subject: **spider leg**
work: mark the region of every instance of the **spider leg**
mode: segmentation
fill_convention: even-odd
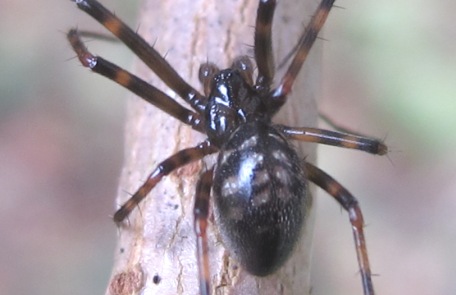
[[[290,127],[282,125],[274,125],[289,138],[296,140],[307,142],[311,142],[359,150],[378,155],[384,155],[388,152],[388,148],[382,141],[368,137],[321,129],[317,128],[303,127]]]
[[[256,85],[259,89],[269,89],[269,86],[272,82],[274,75],[274,61],[272,45],[272,27],[273,17],[276,5],[276,0],[266,0],[264,1],[259,1],[259,6],[258,6],[254,38],[254,49],[255,59],[258,69],[258,75]]]
[[[201,122],[200,114],[194,112],[182,106],[163,92],[136,76],[100,57],[91,54],[83,43],[78,33],[75,29],[71,29],[66,36],[83,66],[90,68],[91,70],[108,78],[128,89],[148,102],[154,105],[182,122],[191,126],[197,130],[202,131],[203,129]]]
[[[197,255],[199,275],[200,291],[201,295],[210,295],[210,275],[208,251],[207,232],[206,234],[209,212],[209,203],[213,177],[213,168],[203,173],[197,184],[194,208],[194,228],[197,239]]]
[[[336,199],[336,200],[348,213],[353,232],[358,262],[362,279],[363,289],[365,295],[374,295],[374,292],[370,268],[367,251],[366,242],[363,230],[364,222],[361,210],[358,204],[358,202],[353,195],[330,176],[320,169],[309,163],[305,163],[308,179],[324,190]]]
[[[302,67],[307,57],[309,52],[326,20],[330,10],[332,7],[335,0],[323,0],[318,7],[309,24],[300,38],[296,52],[288,68],[279,85],[271,92],[272,100],[277,101],[277,105],[283,105],[286,101],[286,97],[291,91],[292,86]]]
[[[134,194],[131,198],[124,203],[115,213],[113,219],[118,224],[124,220],[131,212],[148,194],[164,176],[181,167],[194,161],[202,159],[205,156],[217,151],[217,149],[211,145],[209,141],[205,141],[194,147],[185,149],[184,149],[171,156],[159,164],[148,177],[148,178]]]
[[[193,109],[200,113],[204,110],[204,97],[196,90],[187,83],[183,79],[159,53],[140,36],[101,4],[94,0],[73,0],[81,10],[85,11],[112,33],[116,36],[140,58],[159,78],[182,98],[191,105]]]

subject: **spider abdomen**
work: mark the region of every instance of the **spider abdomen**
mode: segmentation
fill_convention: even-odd
[[[305,217],[306,208],[310,203],[310,196],[306,192],[307,186],[300,159],[283,135],[267,123],[260,121],[255,121],[240,125],[223,147],[219,155],[215,172],[213,192],[215,204],[215,214],[223,241],[227,248],[240,264],[249,272],[258,276],[265,276],[272,273],[285,262],[291,253],[300,233]]]

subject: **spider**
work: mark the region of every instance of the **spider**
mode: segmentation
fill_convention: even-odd
[[[203,86],[204,95],[188,84],[156,50],[112,13],[95,0],[74,0],[79,8],[98,21],[122,41],[169,87],[189,104],[192,109],[186,108],[161,91],[134,75],[104,59],[89,52],[76,29],[71,29],[66,36],[82,65],[116,82],[168,114],[207,136],[206,140],[195,146],[181,150],[160,163],[143,184],[114,214],[114,222],[121,224],[163,177],[179,168],[212,154],[218,153],[216,165],[203,171],[196,186],[194,209],[194,228],[197,240],[197,256],[200,294],[210,294],[210,281],[207,233],[211,192],[214,203],[214,215],[224,245],[243,268],[253,275],[262,277],[273,273],[285,263],[291,254],[308,215],[311,203],[311,197],[307,190],[309,180],[327,192],[348,212],[353,232],[364,294],[370,295],[374,293],[363,228],[363,218],[361,210],[355,197],[333,178],[312,164],[300,159],[291,144],[291,140],[319,143],[364,151],[372,154],[383,155],[387,153],[387,147],[382,141],[356,134],[305,127],[291,127],[272,123],[272,118],[286,102],[296,78],[332,7],[335,0],[322,0],[299,40],[291,56],[291,61],[278,86],[272,87],[275,69],[272,48],[271,29],[276,4],[274,0],[259,0],[254,37],[254,58],[257,69],[256,80],[253,75],[254,67],[249,57],[241,56],[235,59],[230,68],[220,70],[215,64],[207,62],[200,66],[199,79]]]

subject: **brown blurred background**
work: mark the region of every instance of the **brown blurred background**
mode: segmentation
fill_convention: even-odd
[[[369,250],[378,294],[456,294],[456,251],[456,159],[455,155],[456,134],[456,26],[452,17],[456,9],[454,1],[372,1],[341,0],[335,3],[345,9],[333,9],[323,36],[325,41],[321,110],[342,125],[386,140],[392,150],[387,157],[376,157],[330,147],[319,147],[319,165],[346,186],[360,201],[364,211]],[[43,2],[19,0],[0,0],[0,193],[0,294],[103,294],[110,271],[117,231],[110,218],[123,156],[123,128],[125,91],[80,67],[63,35],[72,26],[101,31],[99,26],[69,1],[54,0]],[[318,197],[318,211],[314,243],[313,294],[362,294],[348,217],[333,200],[322,193]],[[89,43],[91,50],[128,67],[133,56],[119,44],[94,41]],[[133,26],[137,10],[137,1],[104,0],[105,4]]]

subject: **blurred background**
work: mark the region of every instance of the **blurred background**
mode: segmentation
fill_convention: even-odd
[[[324,49],[321,111],[346,128],[384,139],[391,149],[388,157],[381,157],[329,147],[319,146],[319,166],[345,185],[360,201],[365,216],[369,251],[378,294],[456,294],[455,274],[456,218],[456,159],[455,155],[456,134],[456,25],[452,22],[456,4],[451,0],[429,1],[372,1],[339,0],[335,3],[343,8],[332,11],[324,33]],[[74,26],[100,32],[100,27],[69,1],[50,0],[45,3],[20,0],[0,0],[0,190],[2,194],[0,212],[0,294],[103,294],[110,274],[117,231],[111,220],[123,156],[124,108],[126,91],[80,67],[65,39],[66,30]],[[315,233],[312,277],[314,294],[362,294],[351,232],[346,213],[325,194],[319,192]],[[121,46],[107,42],[90,42],[90,48],[127,67],[134,57]],[[138,1],[104,0],[105,4],[130,24],[134,25]]]

